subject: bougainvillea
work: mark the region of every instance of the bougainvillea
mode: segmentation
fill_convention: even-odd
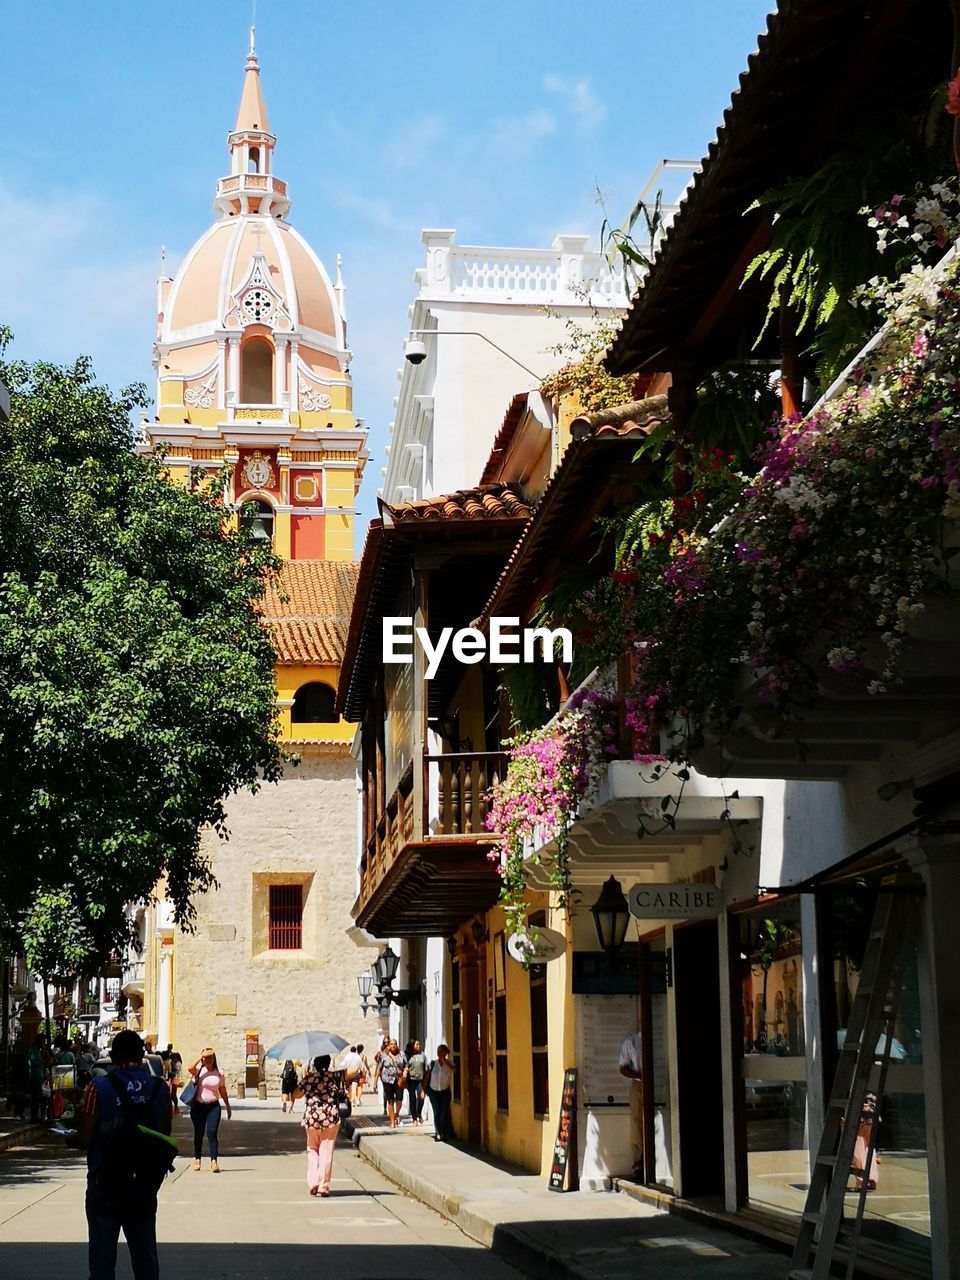
[[[501,900],[505,908],[507,931],[527,936],[525,862],[547,862],[550,887],[556,892],[555,906],[569,911],[573,894],[569,856],[569,833],[581,803],[595,790],[607,761],[617,753],[616,696],[611,684],[602,680],[577,690],[560,716],[545,727],[519,736],[508,743],[509,762],[505,777],[491,788],[486,828],[497,833],[499,841],[488,856],[499,865],[502,879]],[[542,846],[552,846],[549,855]]]
[[[891,308],[886,329],[835,397],[808,417],[772,427],[759,474],[744,485],[740,498],[716,525],[696,524],[670,537],[666,559],[661,546],[633,558],[638,608],[633,645],[635,681],[627,702],[630,726],[647,737],[666,731],[671,755],[681,759],[701,742],[706,724],[722,731],[735,725],[745,697],[770,705],[781,722],[800,719],[824,673],[863,672],[868,691],[881,694],[898,678],[904,643],[929,594],[950,590],[950,522],[960,516],[960,300],[957,266],[948,263],[941,271],[916,265],[903,275],[887,300]]]

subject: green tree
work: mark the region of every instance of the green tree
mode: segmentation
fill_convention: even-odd
[[[67,367],[5,361],[9,332],[0,332],[0,378],[11,391],[11,421],[0,433],[0,808],[5,839],[0,859],[0,914],[17,921],[41,895],[71,884],[93,947],[103,952],[123,934],[123,903],[145,898],[162,877],[179,921],[191,921],[191,896],[214,881],[199,840],[204,826],[226,836],[224,800],[233,792],[278,779],[282,764],[276,721],[272,647],[256,610],[274,561],[246,533],[234,530],[222,503],[223,477],[205,479],[197,472],[192,491],[170,482],[160,457],[138,456],[131,447],[130,412],[145,400],[142,387],[114,396],[95,382],[87,358]]]
[[[48,1041],[53,1042],[49,1000],[49,983],[55,975],[72,976],[82,967],[91,953],[92,943],[83,915],[69,886],[57,891],[39,894],[23,917],[20,931],[24,954],[31,970],[40,975],[43,987],[44,1011]]]

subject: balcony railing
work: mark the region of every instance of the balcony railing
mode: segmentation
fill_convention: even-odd
[[[505,774],[508,757],[503,753],[484,752],[426,756],[416,774],[412,763],[408,766],[382,812],[377,815],[361,861],[360,899],[367,900],[386,875],[406,846],[415,842],[417,806],[422,806],[424,843],[480,838],[486,834],[485,820],[490,807],[485,795],[491,785]]]
[[[490,787],[504,776],[508,757],[502,753],[451,753],[444,755],[426,757],[429,780],[429,795],[436,800],[431,807],[435,814],[430,823],[431,833],[446,835],[479,834],[486,832],[486,818],[490,807],[486,796]]]

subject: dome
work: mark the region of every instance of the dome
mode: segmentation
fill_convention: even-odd
[[[314,334],[326,340],[320,346],[344,349],[343,321],[333,285],[320,260],[305,241],[290,225],[269,214],[244,214],[220,218],[203,234],[184,258],[165,300],[159,337],[164,344],[212,337],[215,332],[238,331],[251,322],[264,323],[278,334],[297,331],[309,341]]]

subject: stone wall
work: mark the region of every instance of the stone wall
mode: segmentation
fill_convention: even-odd
[[[305,755],[299,768],[289,768],[280,784],[264,786],[257,795],[242,793],[231,800],[228,811],[229,839],[226,843],[209,832],[204,838],[219,886],[197,900],[196,932],[176,934],[174,965],[174,1042],[187,1065],[208,1042],[214,1047],[232,1093],[244,1074],[245,1033],[259,1031],[261,1051],[287,1033],[307,1029],[336,1031],[351,1043],[362,1040],[371,1054],[376,1045],[377,1019],[360,1015],[356,978],[374,959],[377,951],[358,947],[347,935],[355,893],[357,809],[353,760],[342,750]],[[303,949],[296,951],[270,951],[268,945],[267,917],[270,882],[303,885]],[[278,1093],[280,1065],[271,1059],[264,1063],[269,1093]]]

